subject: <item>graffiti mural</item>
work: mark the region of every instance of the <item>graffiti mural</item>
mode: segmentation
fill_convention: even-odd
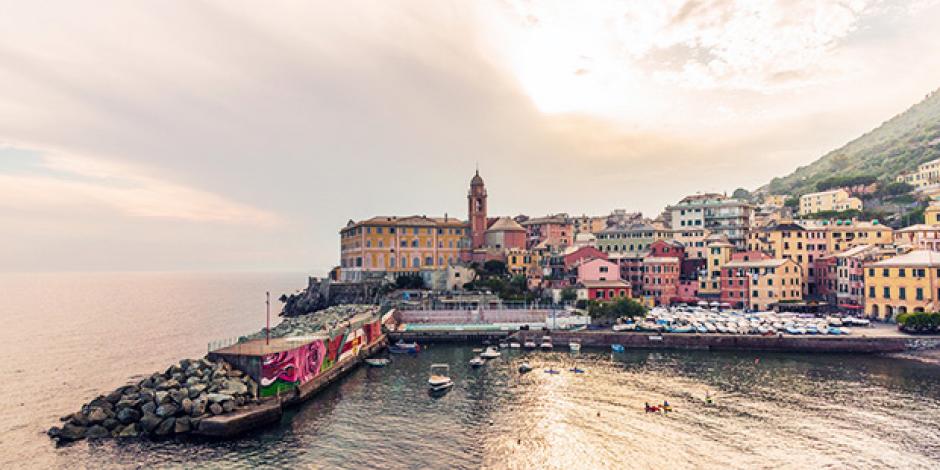
[[[350,331],[345,331],[327,339],[318,339],[293,349],[265,355],[262,359],[260,395],[265,396],[273,396],[296,387],[313,379],[320,374],[331,369],[338,363],[358,354],[361,349],[379,339],[381,335],[381,326],[378,320]]]

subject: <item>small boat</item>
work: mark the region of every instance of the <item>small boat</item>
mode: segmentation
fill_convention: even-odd
[[[480,367],[484,365],[485,364],[485,360],[479,356],[476,356],[469,361],[469,365],[474,368]]]
[[[390,353],[402,354],[409,353],[416,353],[420,350],[420,346],[415,342],[407,343],[400,341],[392,345],[389,346],[388,349]]]
[[[637,323],[625,323],[627,324],[622,324],[614,325],[612,328],[613,331],[631,331],[636,330],[637,325],[635,324]]]
[[[384,367],[388,365],[391,361],[386,358],[366,358],[365,363],[371,367]]]
[[[481,359],[493,359],[498,358],[501,354],[496,348],[491,346],[481,353],[480,354]]]
[[[549,351],[553,349],[553,345],[551,337],[546,335],[547,336],[543,336],[541,342],[539,346],[543,351]]]
[[[509,347],[512,349],[517,349],[521,348],[521,343],[517,340],[514,339],[509,341]]]
[[[850,328],[846,327],[840,327],[840,330],[841,334],[846,335],[847,335],[851,334],[852,330]]]
[[[675,333],[690,333],[694,330],[691,326],[685,325],[686,326],[675,327],[670,330],[670,332]]]
[[[518,371],[522,374],[524,374],[529,372],[533,369],[532,368],[528,363],[524,362],[519,366]]]
[[[548,374],[559,374],[560,372],[551,368],[547,369],[544,372]]]
[[[428,380],[428,384],[432,392],[433,391],[440,391],[448,389],[453,386],[453,382],[449,375],[449,364],[432,364],[430,368],[430,376]]]
[[[714,324],[710,323],[706,323],[705,326],[706,329],[708,333],[715,333],[717,332],[717,328]]]
[[[622,344],[613,344],[612,343],[611,348],[614,353],[620,353],[624,352],[625,348]]]
[[[526,340],[523,345],[524,348],[528,350],[532,350],[537,349],[538,345],[532,340]]]
[[[571,352],[579,352],[581,349],[581,344],[577,342],[571,341],[573,342],[569,342],[569,348]]]
[[[708,329],[703,325],[700,325],[696,327],[696,331],[699,333],[703,334],[708,333]]]
[[[498,343],[498,347],[501,349],[505,349],[509,347],[509,346],[508,342],[502,342],[502,341]]]
[[[474,353],[479,353],[483,352],[484,349],[482,348],[473,348],[472,351]]]
[[[795,327],[789,326],[785,328],[785,330],[788,334],[795,335],[800,335],[804,333],[805,332],[800,329]]]
[[[839,335],[843,334],[842,329],[839,327],[835,326],[831,326],[830,328],[829,326],[829,334],[834,335]]]
[[[586,371],[577,367],[572,367],[574,368],[570,368],[569,371],[575,373],[583,373]]]

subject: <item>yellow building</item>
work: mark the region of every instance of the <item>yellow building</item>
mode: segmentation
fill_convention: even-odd
[[[775,206],[780,207],[784,206],[789,196],[785,195],[766,195],[763,200],[763,204]]]
[[[938,302],[940,295],[940,252],[918,250],[902,255],[865,265],[864,279],[866,292],[865,299],[865,312],[869,317],[887,320],[893,320],[898,314],[910,312],[934,312],[940,309]]]
[[[746,304],[750,309],[758,311],[766,311],[772,309],[774,305],[783,302],[790,302],[802,300],[802,280],[801,267],[794,261],[790,259],[764,259],[762,260],[738,261],[731,261],[725,264],[724,270],[739,273],[733,277],[744,278],[749,280],[745,294]],[[727,276],[730,282],[731,276]]]
[[[896,178],[896,182],[904,182],[910,184],[918,189],[940,183],[940,159],[935,159],[919,165],[917,170],[913,172],[900,175]]]
[[[672,231],[672,238],[684,246],[688,258],[693,259],[702,259],[707,257],[707,241],[712,232],[703,228],[687,228]]]
[[[931,202],[929,206],[924,211],[925,224],[932,225],[940,225],[940,203],[936,202]]]
[[[467,223],[455,218],[434,218],[423,216],[396,217],[392,216],[381,216],[358,222],[351,221],[340,231],[341,243],[341,271],[343,280],[360,280],[363,272],[378,272],[403,273],[442,269],[458,261],[461,250],[468,247],[469,227]]]
[[[845,220],[846,221],[836,221],[828,225],[828,230],[830,234],[829,241],[830,241],[829,248],[832,253],[840,252],[857,246],[869,244],[876,245],[883,245],[892,244],[894,239],[893,229],[876,222],[857,222]]]
[[[513,275],[521,275],[526,276],[532,271],[538,269],[537,257],[527,250],[514,248],[507,251],[506,256],[506,264],[508,272]]]
[[[863,205],[861,200],[855,197],[851,197],[847,191],[843,189],[832,190],[807,194],[800,197],[799,206],[799,214],[804,215],[827,211],[862,210]]]
[[[725,264],[729,262],[734,251],[734,246],[728,242],[726,237],[718,235],[709,237],[707,244],[707,249],[706,262],[704,270],[699,280],[699,295],[704,297],[717,296],[720,294],[721,271]]]

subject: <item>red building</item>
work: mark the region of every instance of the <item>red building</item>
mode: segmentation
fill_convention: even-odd
[[[584,246],[564,255],[563,258],[564,265],[566,269],[570,269],[583,260],[592,259],[603,259],[607,261],[608,257],[606,253],[590,246]]]
[[[736,308],[744,307],[748,305],[749,293],[751,279],[745,271],[736,269],[722,269],[720,283],[720,302],[728,304]],[[745,251],[741,252],[733,253],[729,262],[742,261],[754,261],[759,260],[772,259],[771,255],[758,251]]]
[[[673,257],[654,257],[650,256],[643,259],[643,294],[652,298],[656,305],[670,305],[673,299],[678,296],[681,265],[679,258]]]
[[[606,281],[586,281],[581,284],[586,291],[586,297],[591,300],[604,301],[615,300],[621,298],[631,298],[631,287],[629,283],[618,280],[608,280]]]
[[[478,249],[483,247],[485,243],[485,233],[488,227],[487,210],[487,194],[484,183],[482,178],[477,170],[471,181],[468,193],[468,218],[470,226],[471,236],[471,249]]]

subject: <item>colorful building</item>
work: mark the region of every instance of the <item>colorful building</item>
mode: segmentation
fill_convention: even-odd
[[[610,255],[614,254],[629,257],[645,255],[649,250],[650,245],[657,240],[671,239],[673,234],[671,230],[661,226],[643,223],[644,224],[633,224],[625,226],[613,225],[596,234],[598,249]]]
[[[489,249],[502,250],[506,251],[511,250],[526,250],[526,229],[511,218],[503,216],[498,218],[489,225],[484,234],[484,247]]]
[[[917,250],[923,250],[940,251],[940,225],[917,224],[893,231],[894,244],[900,246],[907,246]]]
[[[940,252],[917,250],[906,254],[867,264],[865,268],[865,277],[864,282],[866,291],[865,312],[869,317],[884,320],[894,320],[897,314],[912,312],[936,312],[940,307]]]
[[[488,227],[487,210],[487,199],[488,197],[484,182],[477,169],[471,180],[467,196],[468,204],[468,216],[471,242],[470,249],[481,249],[485,244],[485,233]]]
[[[572,244],[575,230],[565,214],[549,216],[529,219],[520,224],[527,230],[527,248],[532,248],[541,245],[551,250],[560,250]]]
[[[863,207],[862,201],[858,198],[850,196],[848,192],[844,189],[835,189],[831,190],[807,194],[800,197],[799,210],[799,215],[806,215],[821,212],[855,210],[861,211]]]
[[[897,177],[895,181],[907,183],[918,189],[925,188],[940,183],[940,159],[935,159],[919,165],[916,171],[902,174]]]
[[[578,283],[594,281],[621,280],[618,265],[605,259],[595,258],[593,259],[583,259],[576,265],[577,279]]]
[[[711,232],[725,235],[731,244],[741,250],[745,249],[747,241],[747,233],[751,223],[753,208],[749,203],[728,197],[721,194],[709,193],[685,197],[676,204],[666,208],[673,232],[692,228],[697,229],[703,228]]]
[[[864,269],[867,264],[883,260],[896,253],[895,250],[887,249],[877,245],[860,245],[833,255],[835,262],[835,292],[837,306],[841,309],[860,311],[864,309],[865,291],[865,282]]]
[[[734,250],[734,246],[730,244],[725,236],[721,235],[712,235],[707,241],[707,254],[704,267],[699,279],[698,295],[703,298],[719,298],[721,290],[721,271],[725,264],[731,260]]]
[[[670,305],[678,295],[681,270],[681,263],[679,257],[653,256],[643,257],[643,277],[642,294],[653,299],[656,305]]]
[[[802,299],[802,278],[801,267],[791,259],[765,259],[732,260],[723,267],[721,301],[736,307],[742,307],[758,311],[770,310],[779,303],[798,301]],[[758,254],[758,257],[766,256]]]
[[[357,222],[351,221],[340,231],[341,243],[341,276],[344,281],[361,281],[363,272],[414,273],[423,270],[444,269],[450,264],[458,262],[462,250],[468,249],[470,232],[466,222],[451,217],[434,218],[423,216],[381,216]]]
[[[586,281],[579,286],[579,298],[601,301],[608,301],[632,297],[630,284],[620,280],[607,280],[605,281]]]

